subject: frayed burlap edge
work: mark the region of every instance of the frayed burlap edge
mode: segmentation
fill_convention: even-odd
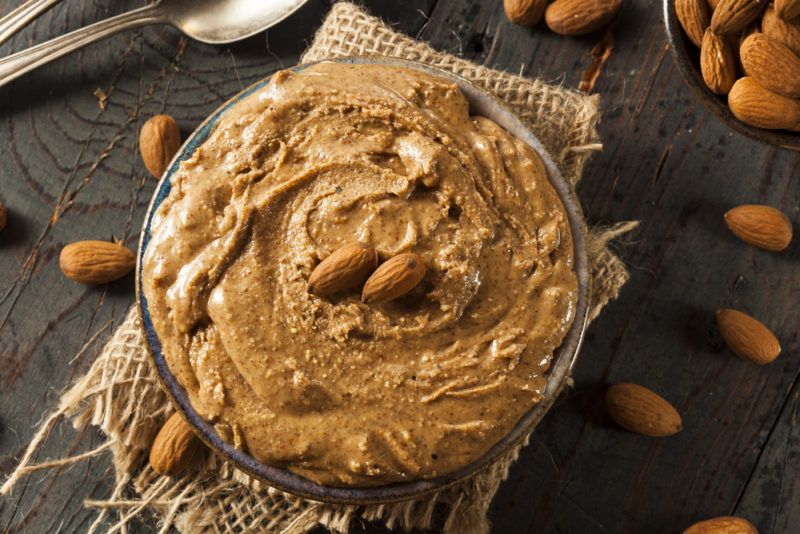
[[[347,532],[353,517],[379,522],[390,528],[428,528],[435,525],[448,533],[485,533],[489,528],[486,512],[493,497],[518,455],[521,445],[475,476],[441,492],[411,501],[362,507],[325,504],[286,494],[252,479],[211,455],[199,471],[177,478],[162,477],[153,472],[147,461],[147,452],[156,432],[174,409],[162,391],[144,349],[145,342],[134,307],[111,338],[87,374],[61,396],[58,409],[44,420],[12,475],[0,489],[0,493],[9,493],[17,481],[35,471],[72,464],[111,451],[116,483],[108,499],[84,501],[99,512],[89,532],[110,522],[109,532],[125,532],[130,520],[146,512],[153,512],[159,520],[160,532],[168,532],[173,526],[181,532],[279,532],[285,534],[300,534],[320,524],[340,533]],[[461,75],[498,96],[527,121],[573,185],[578,182],[587,157],[600,148],[596,131],[598,100],[576,92],[488,69],[449,55],[437,53],[431,47],[397,33],[350,3],[335,4],[302,60],[306,62],[346,55],[377,55],[398,57],[424,62]],[[595,318],[628,280],[627,268],[607,249],[607,242],[632,229],[636,223],[627,223],[591,231],[588,243],[593,282],[590,320]],[[76,429],[96,425],[108,439],[102,445],[80,455],[32,465],[33,456],[62,417],[71,418]]]

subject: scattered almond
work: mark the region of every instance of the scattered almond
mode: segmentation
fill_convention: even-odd
[[[584,35],[599,29],[609,23],[614,17],[622,6],[622,0],[557,0],[546,8],[545,19],[547,26],[556,33],[564,35]]]
[[[180,414],[176,412],[165,423],[155,438],[150,451],[149,462],[154,471],[163,476],[176,476],[194,465],[200,461],[205,451],[205,447],[201,440],[196,436],[193,430]]]
[[[773,333],[762,323],[748,315],[733,309],[722,309],[717,312],[717,323],[721,336],[730,349],[739,356],[752,361],[757,364],[762,365],[769,363],[775,360],[781,351],[779,342]]]
[[[776,93],[793,98],[800,97],[800,58],[786,45],[762,33],[757,33],[747,37],[741,45],[740,54],[743,67],[746,74],[753,77],[760,85]]]
[[[762,20],[761,29],[764,34],[784,44],[796,54],[800,56],[800,18],[796,18],[788,21],[781,18],[776,14],[774,7],[770,5],[765,12]]]
[[[793,229],[790,220],[780,211],[772,207],[763,205],[742,205],[729,210],[724,216],[726,224],[735,235],[747,243],[760,248],[771,251],[781,251],[787,248],[793,238]]]
[[[371,304],[381,304],[397,298],[405,294],[418,285],[426,274],[426,265],[424,261],[418,254],[406,253],[392,257],[377,268],[367,281],[362,292],[362,301]]]
[[[711,19],[710,26],[714,33],[720,35],[728,34],[737,32],[743,29],[756,19],[761,13],[766,4],[765,0],[720,0],[713,12]]]
[[[787,21],[800,16],[800,0],[775,0],[775,9],[778,16]]]
[[[676,14],[681,25],[689,38],[696,46],[701,47],[705,32],[709,25],[710,19],[708,5],[705,0],[676,0],[675,3]]]
[[[784,129],[794,131],[800,131],[800,100],[789,98],[770,91],[762,86],[751,77],[747,76],[736,81],[728,96],[728,102],[732,112],[739,120],[753,126],[768,129]]]
[[[173,158],[181,146],[180,131],[178,126],[174,119],[167,115],[155,115],[145,122],[141,129],[139,139],[140,150],[145,166],[154,177],[161,178]]]
[[[654,392],[642,386],[629,383],[620,383],[611,386],[606,395],[606,402],[609,414],[620,426],[632,432],[654,437],[663,437],[672,435],[680,432],[682,425],[681,417],[677,411],[670,403]]]
[[[754,525],[745,519],[731,516],[722,516],[698,522],[686,529],[682,534],[758,534],[758,531]]]
[[[703,38],[700,55],[700,62],[701,72],[705,83],[712,92],[722,95],[726,94],[730,91],[736,80],[736,62],[730,46],[725,37],[714,33],[711,29],[707,29]]]
[[[104,284],[119,279],[131,271],[135,266],[135,256],[129,249],[119,244],[106,241],[87,240],[69,244],[62,249],[59,262],[62,271],[67,278],[76,282],[88,284]]]
[[[539,23],[547,6],[548,0],[504,0],[503,4],[506,15],[511,22],[524,26],[533,27]]]
[[[362,284],[377,267],[378,257],[374,248],[366,244],[360,243],[351,243],[341,247],[328,256],[314,269],[309,278],[308,284],[309,292],[319,296],[327,296]]]

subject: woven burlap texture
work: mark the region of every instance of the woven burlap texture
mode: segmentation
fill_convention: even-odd
[[[84,503],[99,510],[91,531],[111,523],[110,532],[123,532],[132,518],[152,511],[157,516],[162,533],[176,527],[182,533],[213,532],[251,533],[256,532],[303,533],[320,524],[336,532],[347,532],[354,517],[378,522],[390,528],[435,527],[454,533],[488,532],[487,509],[520,449],[512,450],[483,472],[444,491],[415,500],[391,504],[356,507],[315,502],[280,492],[248,477],[211,454],[200,471],[176,479],[157,475],[147,463],[148,448],[159,428],[173,410],[151,367],[135,309],[131,309],[86,375],[61,396],[58,409],[46,418],[13,473],[0,490],[7,494],[21,478],[37,470],[67,465],[111,451],[116,479],[114,489],[106,501],[88,500]],[[390,56],[420,61],[461,75],[498,96],[528,122],[573,185],[578,181],[587,158],[600,147],[596,131],[598,99],[566,89],[485,68],[450,55],[439,53],[426,45],[395,32],[351,3],[338,3],[332,9],[301,61],[310,62],[326,58],[355,55]],[[615,298],[629,276],[624,264],[606,248],[608,241],[632,228],[630,223],[591,232],[589,246],[593,283],[590,318],[594,319],[609,300]],[[76,429],[95,424],[107,438],[99,447],[76,456],[33,465],[30,461],[53,427],[64,417],[71,418]]]

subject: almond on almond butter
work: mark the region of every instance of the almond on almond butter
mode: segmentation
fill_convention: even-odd
[[[622,5],[622,0],[557,0],[546,8],[545,19],[547,26],[555,33],[574,36],[588,34],[608,24],[615,16]]]
[[[654,392],[640,385],[629,383],[619,383],[611,386],[608,390],[606,396],[606,403],[609,415],[622,427],[632,432],[654,437],[666,437],[680,432],[682,425],[681,417],[677,411],[670,403]]]
[[[747,37],[743,42],[740,49],[740,55],[743,67],[746,74],[753,77],[760,85],[776,93],[793,98],[800,97],[800,58],[786,45],[762,33],[756,33]]]
[[[365,284],[362,293],[362,301],[369,304],[381,304],[395,299],[407,293],[419,284],[425,276],[427,270],[425,262],[419,255],[412,253],[404,253],[391,258],[378,267]]]
[[[745,519],[731,516],[721,516],[695,523],[685,530],[682,534],[758,534],[758,531],[754,525]]]
[[[167,115],[155,115],[145,122],[141,129],[139,139],[140,152],[145,166],[154,177],[161,178],[170,162],[181,146],[180,131],[178,125],[172,117]]]
[[[773,333],[761,322],[748,315],[733,309],[722,309],[717,312],[717,323],[721,336],[730,349],[739,356],[760,365],[766,364],[775,360],[781,351],[780,343]]]
[[[201,460],[205,452],[205,446],[195,434],[193,430],[178,412],[172,414],[159,431],[150,449],[149,462],[154,471],[163,476],[176,476],[195,465]]]
[[[524,26],[533,27],[540,22],[548,3],[548,0],[503,0],[504,10],[508,19],[512,22]]]
[[[377,253],[372,246],[362,243],[351,243],[341,247],[329,255],[314,269],[309,278],[308,283],[309,292],[319,296],[327,296],[362,284],[377,267],[378,259]]]
[[[758,18],[766,4],[765,0],[720,0],[714,10],[711,18],[710,27],[715,34],[721,35],[734,33],[743,29]]]
[[[677,17],[687,36],[696,46],[701,47],[705,32],[709,25],[710,21],[709,9],[706,0],[675,0],[675,8]]]
[[[770,5],[765,12],[761,24],[761,29],[764,34],[782,43],[800,57],[800,17],[788,21],[781,18],[776,14],[774,7]]]
[[[728,104],[733,114],[744,123],[761,128],[770,129],[784,129],[792,131],[800,131],[800,100],[790,98],[773,92],[763,87],[753,77],[745,76],[735,82],[728,96]]]
[[[725,37],[714,33],[711,29],[707,29],[703,38],[700,55],[700,66],[703,79],[707,87],[713,92],[720,95],[725,95],[730,91],[736,80],[736,62],[730,46]]]
[[[800,16],[800,0],[775,0],[775,10],[779,17],[788,21]]]
[[[724,216],[725,222],[731,231],[738,237],[747,243],[760,248],[771,251],[781,251],[787,248],[793,238],[793,228],[789,219],[780,211],[772,207],[764,205],[741,205],[726,212]]]
[[[124,276],[134,268],[136,262],[135,255],[127,248],[119,244],[106,241],[87,240],[69,244],[62,249],[59,260],[60,268],[66,277],[76,282],[88,284],[104,284],[118,279]]]

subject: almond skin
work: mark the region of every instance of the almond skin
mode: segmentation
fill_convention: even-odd
[[[545,20],[548,27],[557,34],[574,36],[587,34],[599,29],[609,23],[614,17],[622,6],[622,0],[557,0],[548,6],[545,12]]]
[[[350,243],[339,248],[322,261],[313,271],[309,277],[308,286],[309,292],[319,296],[327,296],[362,284],[377,267],[378,257],[374,248],[366,244],[360,243]]]
[[[731,516],[722,516],[698,522],[686,529],[682,534],[758,534],[758,531],[754,525],[745,519]]]
[[[60,268],[66,277],[76,282],[88,284],[104,284],[119,279],[131,271],[135,266],[135,255],[127,248],[119,244],[105,241],[86,240],[69,244],[62,249],[59,260]]]
[[[710,9],[710,12],[713,12],[716,8],[720,1],[721,0],[708,0],[708,4]]]
[[[174,119],[167,115],[155,115],[145,122],[140,131],[139,142],[141,155],[146,168],[155,178],[161,178],[173,158],[181,146],[180,130]]]
[[[421,282],[425,275],[427,270],[425,262],[418,254],[406,253],[392,257],[377,268],[364,285],[362,293],[362,301],[369,304],[381,304],[397,298],[407,293]]]
[[[721,35],[734,33],[743,29],[756,19],[761,13],[766,4],[766,0],[720,0],[713,12],[711,19],[710,26],[714,33]]]
[[[167,420],[155,438],[150,451],[149,462],[154,471],[163,476],[176,476],[198,463],[205,452],[205,446],[182,416],[176,412]]]
[[[800,101],[774,93],[763,87],[752,77],[746,76],[736,81],[728,96],[728,103],[734,115],[741,121],[750,125],[766,129],[784,129],[792,131],[800,131]]]
[[[504,0],[503,5],[507,18],[512,22],[519,25],[530,27],[536,26],[541,20],[548,2],[548,0]]]
[[[761,29],[764,34],[784,44],[796,54],[800,57],[800,17],[787,21],[779,17],[775,11],[774,7],[770,5],[765,12],[761,24]]]
[[[730,349],[739,356],[760,365],[766,364],[775,360],[781,351],[780,343],[772,332],[759,321],[748,315],[733,309],[722,309],[717,312],[717,323],[721,336]]]
[[[725,95],[730,91],[736,80],[736,62],[731,48],[724,36],[717,35],[707,28],[702,43],[700,57],[701,72],[706,86],[713,92],[720,95]]]
[[[709,25],[710,19],[708,5],[705,0],[675,0],[675,8],[678,19],[688,37],[696,46],[701,47],[705,32]]]
[[[677,411],[670,403],[654,392],[642,386],[630,383],[620,383],[611,386],[606,395],[606,402],[609,414],[620,426],[632,432],[653,437],[666,437],[680,432],[682,425],[681,417]]]
[[[771,251],[781,251],[787,248],[793,238],[793,229],[790,220],[780,211],[772,207],[763,205],[741,205],[726,212],[724,216],[728,228],[738,237],[747,243],[760,248]]]
[[[778,94],[794,98],[800,97],[800,58],[786,45],[762,33],[756,33],[747,37],[743,42],[740,49],[741,61],[746,74],[753,77],[760,85]]]
[[[778,16],[787,21],[800,16],[800,0],[775,0],[775,9]]]

